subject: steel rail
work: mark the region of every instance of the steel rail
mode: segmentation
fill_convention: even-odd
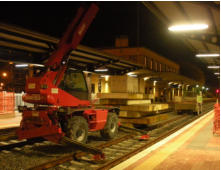
[[[155,144],[165,138],[169,136],[185,126],[196,120],[205,114],[205,111],[204,113],[199,115],[195,117],[194,117],[186,122],[185,122],[179,126],[178,126],[175,128],[160,136],[146,144],[135,150],[128,153],[117,159],[115,159],[112,161],[110,161],[96,169],[97,170],[107,170],[117,165],[123,161],[124,161],[135,155],[140,152],[149,147]]]
[[[51,168],[63,163],[68,162],[66,161],[70,161],[74,159],[79,159],[83,156],[87,154],[84,152],[77,152],[79,153],[70,154],[57,159],[57,158],[48,162],[42,164],[34,167],[29,168],[29,170],[41,170]],[[108,146],[110,146],[114,144],[119,143],[132,137],[134,136],[132,135],[126,135],[122,137],[115,140],[113,140],[107,143],[105,143],[95,147],[96,148],[102,149]]]

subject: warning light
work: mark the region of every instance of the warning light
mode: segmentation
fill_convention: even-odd
[[[216,89],[216,93],[218,94],[219,93],[219,89]]]

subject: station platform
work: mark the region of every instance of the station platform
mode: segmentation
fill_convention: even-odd
[[[163,140],[155,144],[118,165],[112,168],[112,170],[174,170],[220,170],[220,136],[216,135],[213,135],[213,125],[214,111],[210,111],[202,117],[181,129]]]
[[[5,113],[5,117],[4,115],[1,115],[0,120],[0,129],[11,128],[15,127],[19,127],[20,126],[20,122],[22,118],[21,115],[22,114],[18,112],[14,112],[13,115],[15,116],[11,117],[8,117]]]

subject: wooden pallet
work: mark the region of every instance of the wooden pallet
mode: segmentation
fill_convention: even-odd
[[[124,118],[120,117],[119,120],[122,123],[140,124],[144,125],[148,125],[150,126],[156,124],[158,122],[166,120],[170,117],[171,113],[166,113],[157,115],[151,116],[149,116],[141,118],[132,118],[132,119],[124,117],[126,118]]]
[[[139,99],[141,100],[136,100],[120,99],[100,99],[100,104],[105,105],[130,105],[145,104],[151,104],[151,100],[145,100]]]
[[[144,99],[145,97],[145,95],[141,93],[134,94],[128,93],[97,93],[97,98],[104,99]]]
[[[155,111],[156,112],[160,110],[164,110],[169,108],[169,105],[167,104],[149,104],[147,105],[132,105],[124,106],[120,106],[120,110],[132,111],[141,112],[151,112]]]

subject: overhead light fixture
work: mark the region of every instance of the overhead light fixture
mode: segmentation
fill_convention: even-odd
[[[30,64],[30,66],[31,66],[44,67],[46,67],[44,65],[40,64]]]
[[[217,72],[213,74],[217,75],[221,75],[220,74],[219,72]]]
[[[134,75],[134,73],[132,72],[130,72],[126,74],[129,75],[127,76]]]
[[[23,67],[28,67],[28,64],[17,64],[14,66],[18,68]]]
[[[203,87],[202,85],[202,89],[205,89],[204,85]]]
[[[219,57],[221,55],[219,54],[197,54],[196,57],[201,58],[214,57]]]
[[[208,68],[213,69],[219,69],[221,67],[219,66],[208,66]]]
[[[144,79],[145,81],[151,78],[149,77],[144,77]]]
[[[191,31],[200,30],[207,29],[208,27],[208,25],[206,24],[185,24],[183,25],[175,25],[168,28],[170,31],[174,31],[178,32],[185,31]]]
[[[87,71],[82,71],[85,73],[91,73],[93,72]]]
[[[174,83],[172,82],[167,83],[170,85]]]
[[[93,71],[98,72],[107,72],[109,70],[106,68],[98,68],[100,69],[96,69]]]
[[[196,88],[200,87],[198,86],[200,85],[196,85]]]
[[[132,72],[130,72],[126,74],[129,76],[132,77],[137,77],[137,75]]]
[[[138,76],[134,74],[131,74],[127,76],[133,77],[137,77]]]

